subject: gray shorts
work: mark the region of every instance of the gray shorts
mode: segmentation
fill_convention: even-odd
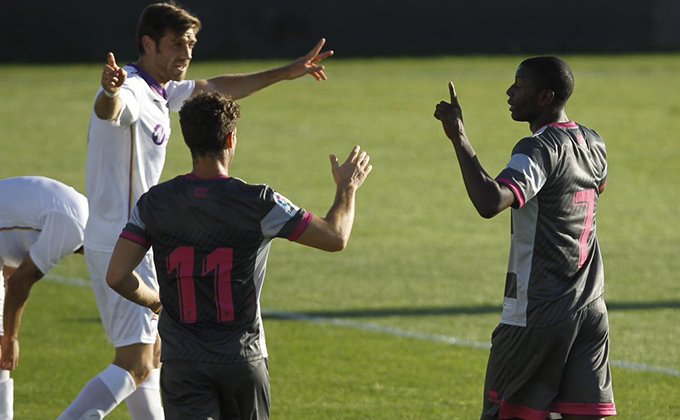
[[[608,323],[606,305],[601,297],[568,318],[548,327],[520,327],[502,324],[497,327],[492,336],[492,345],[486,375],[482,416],[501,419],[520,418],[531,420],[545,420],[550,412],[580,415],[610,416],[616,414],[611,383],[611,374],[608,360],[609,350]]]
[[[257,361],[231,364],[221,364],[171,360],[163,362],[161,373],[161,389],[166,420],[221,420],[242,419],[269,420],[270,392],[269,377],[266,358]]]

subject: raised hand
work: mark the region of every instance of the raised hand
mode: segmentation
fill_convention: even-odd
[[[372,165],[369,164],[370,156],[364,151],[360,151],[360,146],[356,145],[351,151],[344,163],[340,165],[336,156],[332,154],[329,156],[331,163],[334,180],[337,185],[351,188],[355,190],[360,187],[372,169]]]
[[[463,121],[462,109],[459,104],[453,82],[449,82],[448,86],[449,88],[451,102],[442,101],[437,105],[433,116],[440,121],[441,121],[445,132],[448,138],[452,140],[458,138],[465,136],[465,131]]]
[[[101,82],[103,88],[109,93],[114,94],[118,91],[126,79],[127,77],[127,72],[116,64],[115,55],[111,52],[109,52],[107,58],[107,63],[103,67]]]
[[[301,57],[288,65],[290,73],[289,79],[293,79],[301,77],[307,74],[311,74],[317,81],[327,80],[327,77],[324,72],[325,67],[318,63],[322,60],[333,55],[335,53],[331,50],[320,53],[321,50],[326,41],[323,37],[305,56]]]

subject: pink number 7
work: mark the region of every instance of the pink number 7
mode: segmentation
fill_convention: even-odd
[[[581,232],[579,239],[579,261],[578,266],[580,269],[588,258],[588,239],[593,226],[594,216],[594,211],[595,193],[594,189],[587,189],[574,193],[573,204],[577,206],[586,206],[586,211]]]
[[[234,312],[231,287],[231,271],[233,263],[233,248],[217,248],[204,259],[203,264],[202,275],[204,276],[214,270],[214,281],[215,299],[218,322],[228,322],[234,320]],[[172,251],[167,258],[167,273],[176,272],[181,320],[186,323],[195,323],[197,319],[196,299],[193,272],[194,264],[194,247],[181,246]]]

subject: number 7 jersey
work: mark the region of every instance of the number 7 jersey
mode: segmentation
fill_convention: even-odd
[[[604,188],[607,176],[606,151],[602,138],[594,131],[574,122],[548,124],[532,136],[520,140],[514,148],[509,163],[496,179],[510,188],[516,197],[512,209],[511,244],[501,323],[519,326],[541,327],[553,324],[569,316],[603,294],[604,286],[604,270],[596,233],[595,217],[599,195]]]
[[[152,188],[140,198],[121,236],[146,247],[153,246],[154,257],[163,307],[159,323],[159,329],[163,342],[161,360],[183,360],[214,363],[225,363],[251,361],[267,357],[267,352],[261,316],[259,299],[266,269],[266,262],[272,238],[280,237],[296,240],[307,226],[312,214],[296,206],[266,185],[250,185],[237,178],[221,177],[202,179],[189,174],[160,184]]]

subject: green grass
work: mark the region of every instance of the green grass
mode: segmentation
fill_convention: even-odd
[[[448,97],[447,80],[455,81],[469,135],[486,170],[493,175],[504,167],[514,142],[528,133],[528,126],[510,120],[505,95],[521,57],[460,57],[423,59],[329,60],[326,84],[309,79],[283,82],[242,101],[238,153],[231,173],[250,182],[266,182],[312,212],[324,214],[334,195],[327,154],[345,155],[356,142],[370,152],[375,169],[358,194],[357,217],[349,248],[340,254],[328,254],[279,240],[273,245],[262,299],[263,307],[287,312],[312,313],[414,332],[487,342],[499,318],[509,243],[509,214],[485,221],[477,215],[467,197],[450,143],[433,117],[434,104]],[[598,210],[598,233],[605,260],[607,301],[610,307],[612,360],[680,370],[680,210],[680,154],[679,55],[643,55],[639,56],[567,56],[576,77],[576,90],[567,110],[569,117],[598,131],[608,144],[609,181]],[[275,419],[470,419],[478,416],[487,351],[335,325],[266,318],[273,397],[272,414]],[[4,145],[0,160],[0,177],[30,174],[49,175],[83,191],[87,125],[101,66],[0,66],[0,130]],[[89,288],[44,281],[35,286],[23,321],[21,363],[15,374],[17,419],[54,418],[77,393],[83,384],[113,359]],[[680,377],[672,375],[613,367],[615,394],[620,419],[671,419],[680,415]],[[190,171],[190,161],[174,116],[164,179]],[[253,71],[279,64],[275,62],[193,63],[189,77],[200,78],[226,72]],[[53,270],[52,275],[87,278],[83,259],[72,255]],[[128,419],[125,406],[116,409],[109,419]]]

